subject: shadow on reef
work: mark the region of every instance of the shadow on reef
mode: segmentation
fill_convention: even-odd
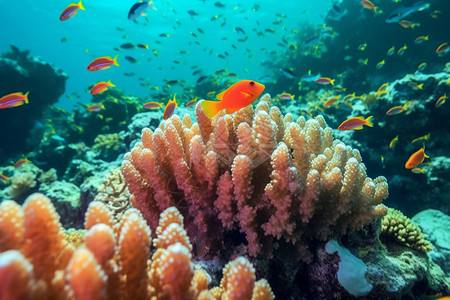
[[[15,46],[11,44],[11,50],[5,53],[0,56],[0,97],[15,92],[21,92],[25,93],[29,90],[29,104],[24,105],[18,109],[0,109],[0,117],[2,123],[8,125],[8,130],[0,130],[0,138],[2,145],[0,149],[0,162],[2,163],[14,153],[20,153],[24,154],[30,151],[33,147],[27,146],[26,140],[30,135],[30,130],[43,115],[44,110],[49,106],[57,102],[59,98],[65,91],[65,84],[68,77],[63,71],[42,60],[41,58],[28,55],[30,51],[21,51]]]

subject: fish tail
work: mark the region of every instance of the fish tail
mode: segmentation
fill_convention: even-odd
[[[330,82],[334,87],[334,83],[335,79],[331,79],[333,80],[330,80]]]
[[[373,116],[372,116],[368,117],[368,118],[363,121],[365,121],[367,126],[372,127],[373,127],[373,125],[372,120]]]
[[[118,54],[114,57],[113,62],[113,64],[117,66],[119,66],[118,62],[117,61]]]
[[[148,7],[154,10],[159,10],[154,6],[153,1],[149,1],[148,3]]]
[[[207,116],[211,119],[212,118],[221,110],[223,109],[221,103],[221,101],[211,101],[205,100],[200,103]]]
[[[110,86],[115,87],[116,85],[115,86],[112,82],[111,84],[111,79],[109,79],[107,83],[109,83]]]
[[[377,11],[378,7],[374,6],[373,9],[374,13],[377,14]]]
[[[27,92],[24,96],[24,100],[27,105],[29,103],[28,98],[29,91],[27,91]]]
[[[84,10],[85,10],[85,9],[82,3],[82,0],[80,0],[78,4],[77,5],[79,9]]]

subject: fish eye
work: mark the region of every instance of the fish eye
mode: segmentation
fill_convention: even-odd
[[[255,84],[254,80],[253,82],[252,80],[249,84],[251,85],[249,86],[254,86]]]

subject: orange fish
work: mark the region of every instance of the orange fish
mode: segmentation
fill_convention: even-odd
[[[19,92],[17,93],[12,93],[1,98],[0,99],[0,109],[7,108],[16,107],[22,105],[26,103],[28,104],[28,97],[29,91],[25,94]]]
[[[448,43],[444,43],[442,44],[437,48],[436,53],[439,54],[445,55],[450,49],[450,45]]]
[[[25,164],[30,162],[31,161],[26,158],[22,159],[21,159],[17,161],[14,165],[15,170],[16,169],[20,167]]]
[[[437,108],[438,108],[444,104],[446,99],[446,94],[445,94],[442,96],[436,101],[435,106]],[[1,99],[0,101],[0,108],[1,106]]]
[[[194,106],[198,98],[197,96],[196,98],[189,101],[185,104],[186,105],[184,106],[189,108]]]
[[[361,1],[361,4],[365,7],[374,11],[375,15],[376,13],[376,11],[378,7],[374,6],[374,5],[371,1],[367,0],[363,0],[365,1]]]
[[[0,174],[0,180],[4,181],[5,183],[9,183],[9,177],[6,176],[2,174]]]
[[[85,10],[85,9],[82,4],[82,1],[80,0],[78,4],[73,3],[66,7],[63,12],[62,12],[60,17],[60,21],[64,21],[72,17],[78,13],[78,9]]]
[[[354,117],[347,120],[342,123],[338,128],[339,131],[352,130],[359,130],[363,129],[363,125],[370,126],[368,127],[373,127],[372,118],[374,116],[367,117],[369,118],[364,119],[364,117]]]
[[[406,163],[405,166],[406,169],[412,169],[416,167],[421,164],[424,160],[425,158],[429,158],[429,156],[425,154],[424,149],[425,151],[425,145],[423,145],[423,147],[419,150],[410,156],[410,157]]]
[[[315,82],[319,84],[326,85],[330,84],[334,86],[334,83],[335,79],[331,79],[326,77],[320,77],[315,80]]]
[[[263,91],[265,87],[264,85],[251,80],[241,80],[230,87],[226,90],[220,93],[216,97],[216,99],[221,101],[209,101],[205,100],[200,103],[207,116],[210,118],[214,117],[220,110],[226,109],[226,113],[231,114],[248,105],[255,101],[259,97]]]
[[[92,104],[94,105],[87,106],[87,108],[89,112],[94,112],[95,110],[95,112],[105,109],[103,104]]]
[[[108,82],[102,81],[94,85],[95,86],[91,89],[90,93],[93,95],[102,93],[108,89],[108,87],[114,87],[117,85],[112,84],[110,80]]]
[[[176,95],[175,93],[174,96],[173,100],[169,100],[169,101],[166,105],[163,115],[163,119],[166,120],[172,116],[176,107],[177,107],[176,98],[175,99]]]
[[[163,105],[163,103],[155,102],[148,102],[144,104],[143,107],[147,109],[158,109],[162,107]]]
[[[102,57],[96,59],[88,65],[87,70],[92,71],[97,71],[106,69],[110,68],[112,64],[118,66],[119,66],[117,59],[118,55],[116,55],[113,60],[110,56]]]
[[[390,115],[388,116],[399,114],[406,110],[407,106],[411,103],[408,101],[402,106],[397,106],[393,107],[386,112],[386,115]]]
[[[324,103],[324,107],[328,107],[332,105],[341,98],[341,95],[339,95],[334,97],[333,97],[329,99]]]

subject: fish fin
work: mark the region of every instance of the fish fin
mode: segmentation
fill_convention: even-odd
[[[154,5],[153,1],[149,1],[148,6],[150,8],[156,11],[157,10],[158,10]]]
[[[226,91],[224,91],[216,95],[216,99],[218,100],[222,100],[223,96]]]
[[[109,86],[113,87],[117,86],[115,85],[112,83],[111,84],[111,79],[109,79],[107,83],[109,83]]]
[[[221,106],[221,102],[219,101],[214,101],[202,100],[204,101],[200,102],[201,106],[208,117],[210,119],[214,117],[219,111],[223,109]]]
[[[241,91],[239,92],[246,98],[250,98],[251,96],[251,94]]]
[[[26,104],[30,103],[28,101],[28,96],[29,92],[28,90],[24,96],[24,100]]]
[[[113,64],[117,66],[120,66],[117,61],[117,58],[119,54],[118,54],[114,57],[113,61]]]
[[[78,4],[77,5],[79,9],[84,10],[85,10],[85,9],[82,3],[82,0],[80,0]]]
[[[335,79],[331,79],[333,80],[330,80],[330,82],[334,87],[334,83]]]
[[[365,118],[366,124],[367,126],[372,127],[373,127],[373,125],[372,120],[373,116],[368,117],[366,120]]]
[[[354,130],[362,130],[363,128],[362,124],[361,126],[355,127]]]

